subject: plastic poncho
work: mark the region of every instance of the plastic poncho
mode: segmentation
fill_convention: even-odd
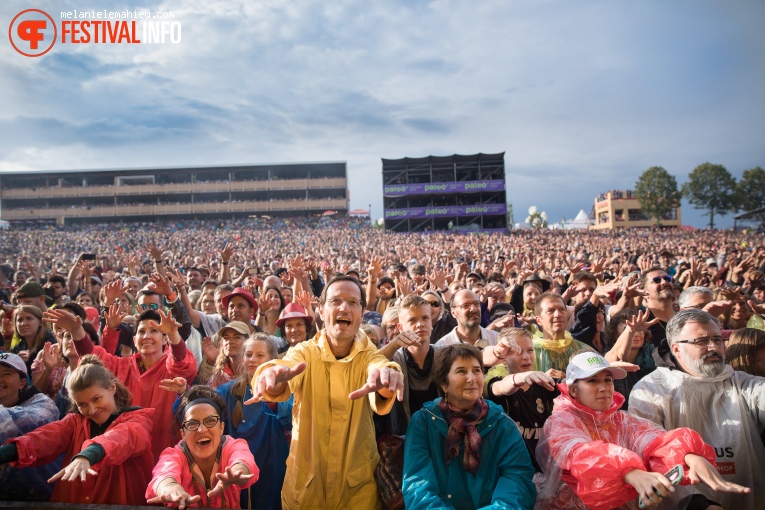
[[[618,508],[637,508],[637,492],[624,482],[624,476],[633,469],[664,473],[677,464],[682,464],[687,471],[684,459],[686,454],[693,453],[714,461],[713,449],[704,443],[699,434],[687,428],[679,429],[668,433],[654,423],[619,410],[625,398],[617,392],[608,411],[600,412],[580,404],[571,397],[565,384],[558,384],[561,395],[555,399],[555,409],[545,424],[536,451],[536,457],[545,474],[534,479],[539,485],[536,509],[554,510],[561,509],[602,510]]]
[[[765,447],[760,436],[765,428],[765,379],[734,370],[727,365],[721,375],[711,378],[694,377],[682,371],[660,368],[640,381],[632,390],[629,405],[630,413],[650,420],[670,430],[680,427],[688,427],[698,432],[704,440],[714,448],[718,470],[724,479],[751,488],[751,494],[738,495],[714,492],[700,485],[698,490],[727,509],[746,510],[765,510]]]

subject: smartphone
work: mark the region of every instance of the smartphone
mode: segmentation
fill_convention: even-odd
[[[670,482],[673,485],[678,485],[684,478],[684,469],[682,465],[678,464],[671,469],[666,473],[664,475]],[[641,497],[639,500],[639,508],[645,510],[646,506]],[[654,491],[658,493],[654,488]]]
[[[94,261],[96,260],[96,254],[93,254],[83,253],[81,257],[81,260],[85,260]]]
[[[248,273],[248,274],[252,275],[257,273],[257,269],[253,268],[249,268]]]

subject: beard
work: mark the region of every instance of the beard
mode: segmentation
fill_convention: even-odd
[[[703,355],[699,358],[693,358],[683,353],[680,357],[681,360],[694,371],[704,378],[712,378],[721,374],[725,367],[725,359],[724,355],[716,352],[710,352]],[[716,360],[710,363],[705,363],[708,358],[717,358]]]

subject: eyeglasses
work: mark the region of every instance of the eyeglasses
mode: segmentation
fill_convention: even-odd
[[[432,307],[440,307],[440,302],[438,301],[428,301],[429,305]]]
[[[662,282],[662,280],[666,282],[670,282],[670,284],[673,280],[672,276],[666,275],[662,277],[657,276],[651,279],[653,283],[658,284]]]
[[[148,309],[154,310],[158,310],[160,305],[156,303],[151,303],[149,304],[140,304],[138,305],[139,307],[142,311],[146,311]]]
[[[687,340],[677,340],[672,343],[683,344],[687,344],[699,347],[707,347],[711,345],[715,347],[719,347],[728,341],[728,340],[720,336],[716,336],[714,337],[704,337],[695,339]]]
[[[472,302],[470,303],[465,303],[461,305],[455,305],[455,308],[459,308],[463,310],[468,310],[472,308],[475,308],[480,309],[482,303],[478,302]]]
[[[201,422],[197,420],[189,420],[181,424],[182,428],[190,432],[193,432],[198,430],[202,423],[208,429],[212,428],[218,424],[220,417],[216,415],[212,415],[207,417]]]

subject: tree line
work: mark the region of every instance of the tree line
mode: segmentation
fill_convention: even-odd
[[[765,170],[758,166],[744,171],[741,179],[737,181],[723,165],[706,162],[698,166],[690,173],[688,182],[679,189],[675,177],[659,166],[653,166],[642,173],[634,188],[634,193],[646,215],[656,220],[656,226],[660,225],[662,218],[678,206],[682,197],[687,198],[690,204],[696,208],[706,210],[704,215],[709,217],[709,228],[714,228],[715,216],[741,211],[750,211],[765,207]]]

